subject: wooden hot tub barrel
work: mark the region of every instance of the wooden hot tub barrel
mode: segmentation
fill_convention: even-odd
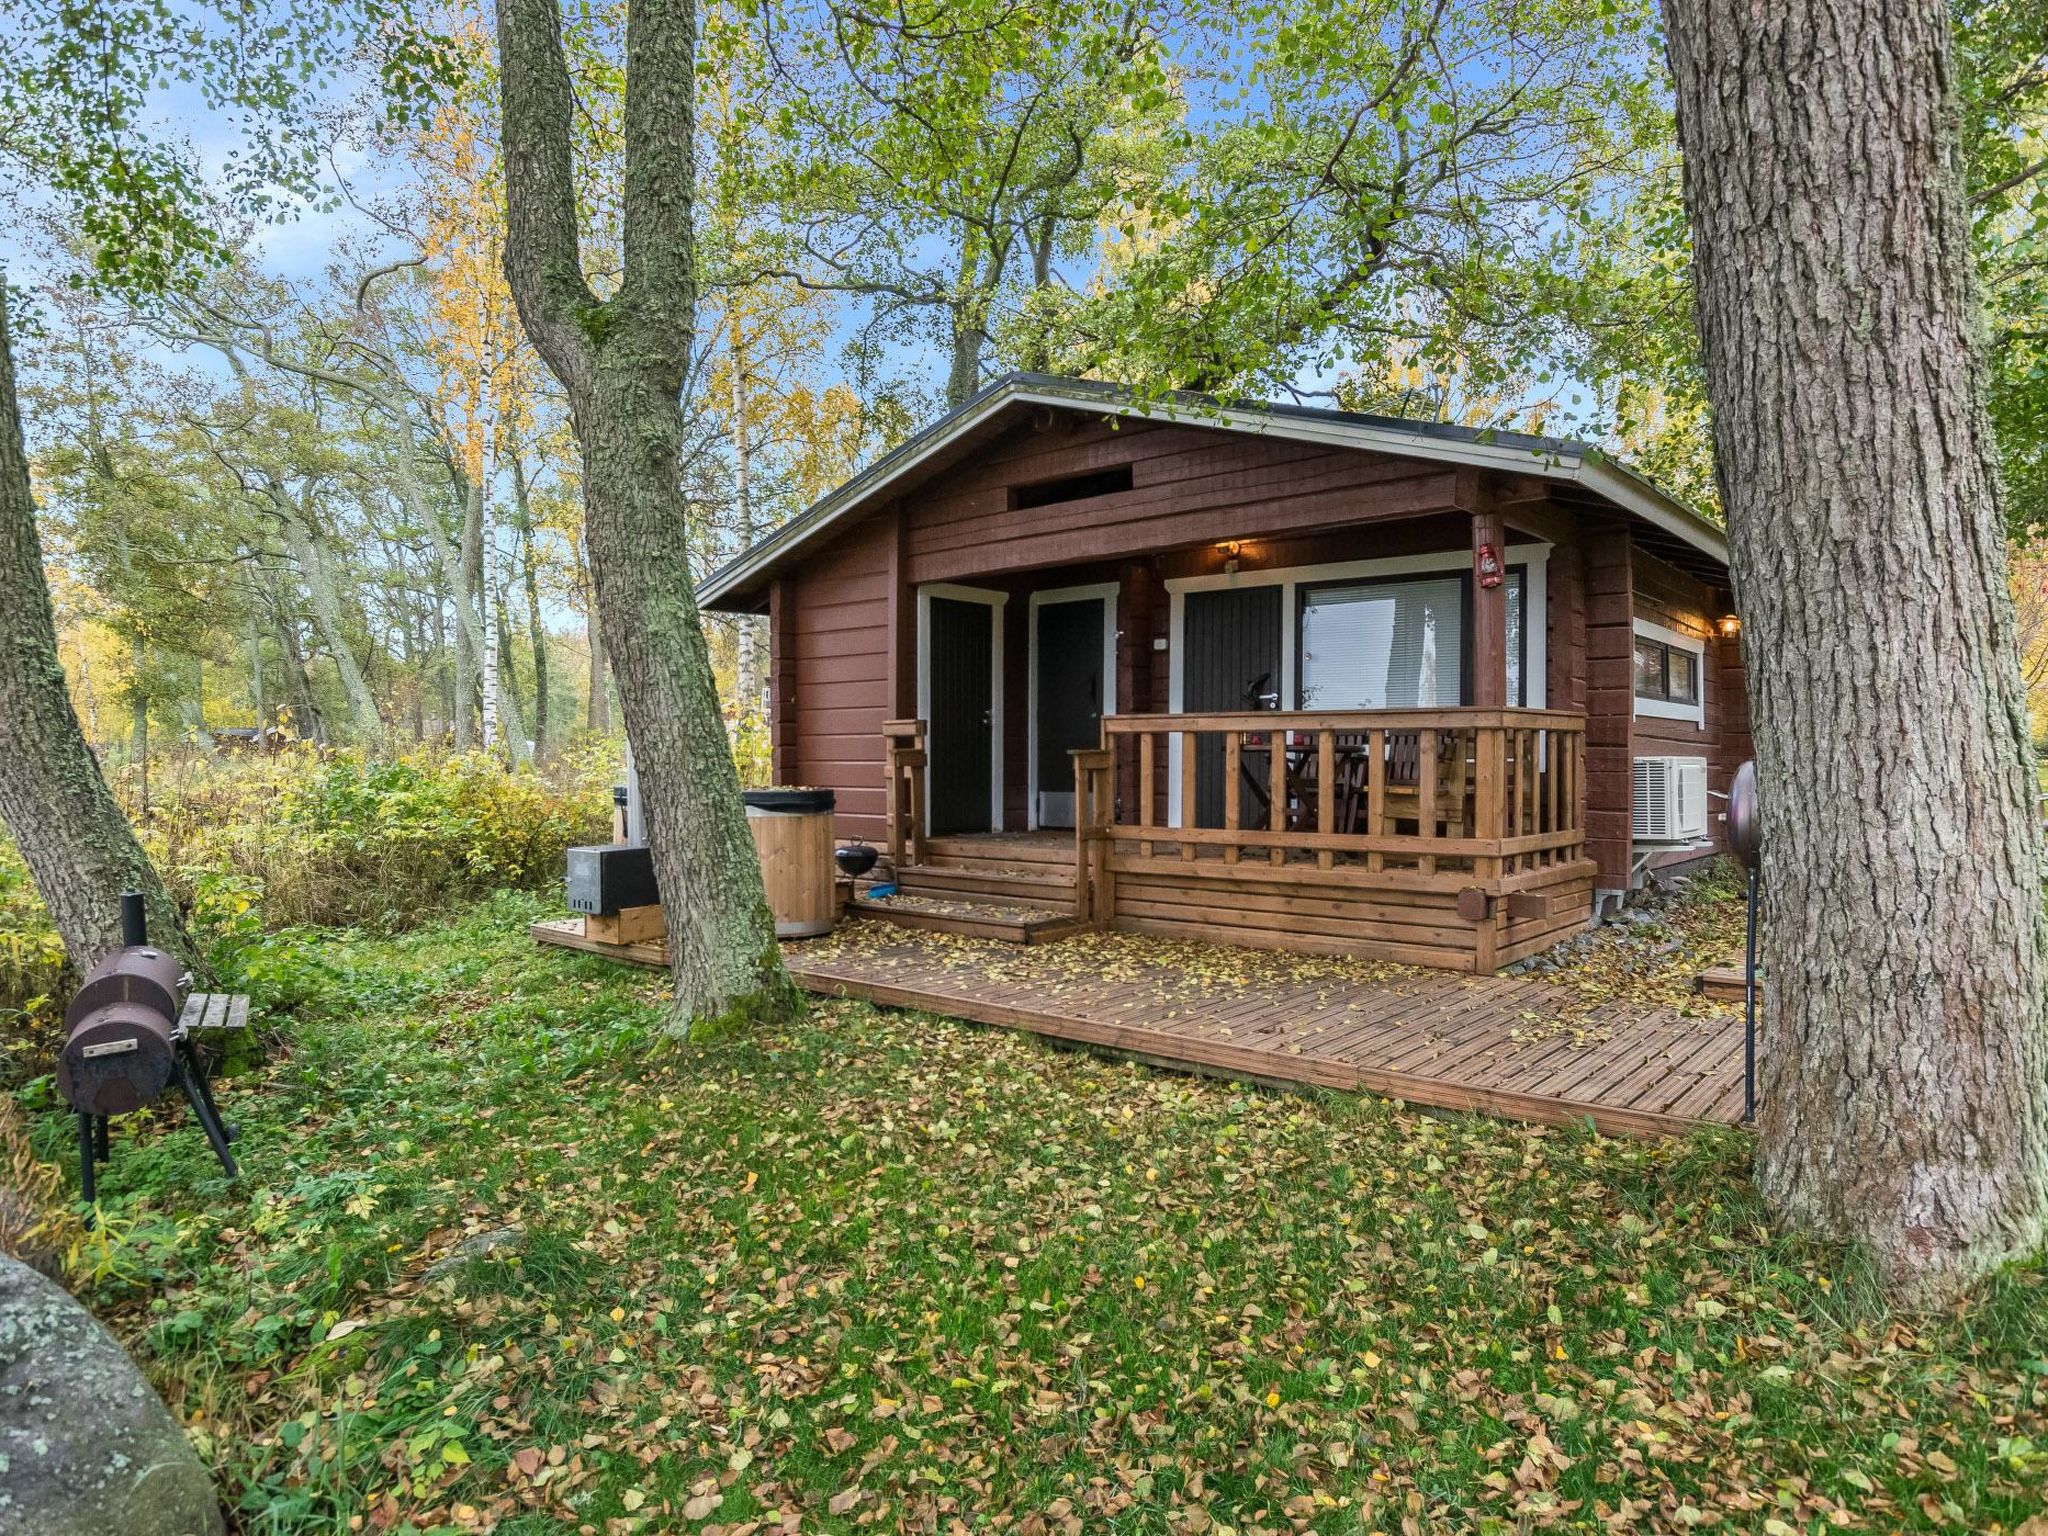
[[[826,789],[771,788],[743,791],[749,828],[754,838],[778,938],[790,939],[819,936],[831,932],[835,919],[833,814],[836,802],[833,791]]]

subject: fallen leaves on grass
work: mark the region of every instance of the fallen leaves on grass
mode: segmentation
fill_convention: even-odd
[[[1282,1096],[1054,1050],[1030,1038],[849,1004],[820,1005],[806,1021],[689,1050],[654,1050],[658,979],[526,949],[513,915],[392,942],[332,941],[355,1006],[306,1027],[295,1058],[227,1095],[244,1128],[245,1183],[207,1182],[199,1148],[170,1137],[109,1169],[109,1199],[173,1203],[182,1236],[155,1256],[162,1280],[116,1313],[216,1462],[244,1525],[271,1532],[455,1528],[792,1536],[797,1530],[1058,1533],[1130,1528],[1197,1536],[1461,1530],[2013,1530],[2040,1510],[2048,1480],[2048,1320],[2036,1271],[2013,1272],[1971,1314],[1914,1324],[1881,1314],[1840,1255],[1771,1236],[1746,1182],[1740,1141],[1624,1142],[1483,1120],[1438,1120],[1351,1098]],[[527,1236],[430,1282],[420,1273],[453,1232],[505,1227]],[[1231,954],[1208,965],[1324,985],[1327,964]],[[163,1187],[140,1197],[121,1180],[161,1167]]]

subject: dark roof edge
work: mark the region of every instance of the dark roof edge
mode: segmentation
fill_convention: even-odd
[[[1288,405],[1230,405],[1205,396],[1175,393],[1149,399],[1105,382],[1018,372],[996,380],[958,408],[931,423],[766,538],[749,547],[705,579],[697,595],[704,606],[716,605],[878,494],[956,438],[1014,403],[1095,410],[1122,416],[1172,420],[1469,466],[1530,473],[1545,479],[1581,485],[1725,566],[1729,554],[1723,531],[1682,502],[1587,444],[1526,434]]]

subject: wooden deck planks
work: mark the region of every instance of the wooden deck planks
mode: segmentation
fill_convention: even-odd
[[[1741,1024],[1728,1016],[1683,1017],[1667,1008],[1610,1001],[1588,1010],[1565,989],[1534,978],[1396,974],[1380,979],[1192,979],[1177,968],[1137,957],[1111,974],[1080,974],[1049,959],[1041,972],[1030,957],[1059,953],[971,939],[939,942],[908,931],[850,946],[790,944],[784,951],[792,976],[808,990],[941,1014],[1139,1056],[1149,1061],[1285,1084],[1371,1091],[1415,1104],[1552,1124],[1590,1123],[1607,1134],[1662,1135],[1710,1123],[1735,1124],[1741,1109]],[[659,945],[605,946],[584,939],[574,920],[534,925],[536,939],[646,964],[664,964]]]

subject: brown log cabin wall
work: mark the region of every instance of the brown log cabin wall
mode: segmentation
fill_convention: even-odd
[[[769,590],[773,752],[777,781],[828,786],[839,793],[838,835],[883,840],[882,723],[917,712],[916,587],[941,580],[1004,592],[1004,823],[1015,830],[1028,824],[1029,593],[1055,587],[1116,583],[1116,702],[1121,713],[1169,709],[1168,579],[1220,571],[1223,540],[1243,541],[1237,557],[1244,571],[1470,549],[1473,477],[1414,461],[1182,425],[1065,419],[1015,428],[808,554]],[[1499,937],[1503,963],[1564,936],[1575,923],[1565,907],[1628,881],[1631,757],[1652,750],[1698,750],[1709,757],[1711,788],[1720,793],[1749,746],[1739,647],[1712,632],[1722,596],[1636,547],[1623,520],[1533,496],[1504,507],[1508,544],[1547,538],[1553,548],[1548,569],[1548,704],[1587,712],[1588,852],[1599,873],[1572,877],[1551,917],[1503,923]],[[1679,722],[1633,718],[1633,620],[1638,615],[1706,639],[1707,731]],[[1413,956],[1453,964],[1471,932],[1425,903],[1330,892],[1311,926],[1366,925]],[[1011,488],[1130,465],[1131,489],[1012,511]],[[1130,919],[1168,932],[1178,898],[1140,882],[1128,891]],[[1249,943],[1287,925],[1257,902],[1241,909]],[[1342,932],[1302,933],[1303,948],[1348,948]],[[1135,770],[1126,770],[1123,797],[1136,794]]]
[[[971,461],[935,478],[910,496],[906,552],[911,582],[955,581],[986,585],[994,573],[1122,560],[1259,534],[1284,537],[1350,524],[1410,517],[1453,507],[1458,495],[1455,473],[1415,461],[1192,426],[1126,422],[1114,427],[1082,418],[1061,418],[1045,428],[1024,427],[998,439]],[[1010,510],[1012,488],[1130,466],[1132,488],[1024,510]]]
[[[897,716],[898,701],[889,642],[892,616],[900,620],[901,598],[895,594],[897,519],[885,513],[866,520],[811,555],[771,591],[770,624],[776,650],[771,671],[771,725],[777,782],[831,788],[837,793],[836,835],[881,842],[887,832],[883,786],[883,723]]]
[[[1750,754],[1746,683],[1738,638],[1720,637],[1716,621],[1729,610],[1726,594],[1701,582],[1639,548],[1633,554],[1633,616],[1703,642],[1702,675],[1704,726],[1687,721],[1653,717],[1632,718],[1631,756],[1672,755],[1706,757],[1710,796],[1726,795],[1735,768]],[[1717,849],[1726,848],[1722,800],[1710,798],[1709,833]],[[1630,696],[1633,705],[1632,654]]]

